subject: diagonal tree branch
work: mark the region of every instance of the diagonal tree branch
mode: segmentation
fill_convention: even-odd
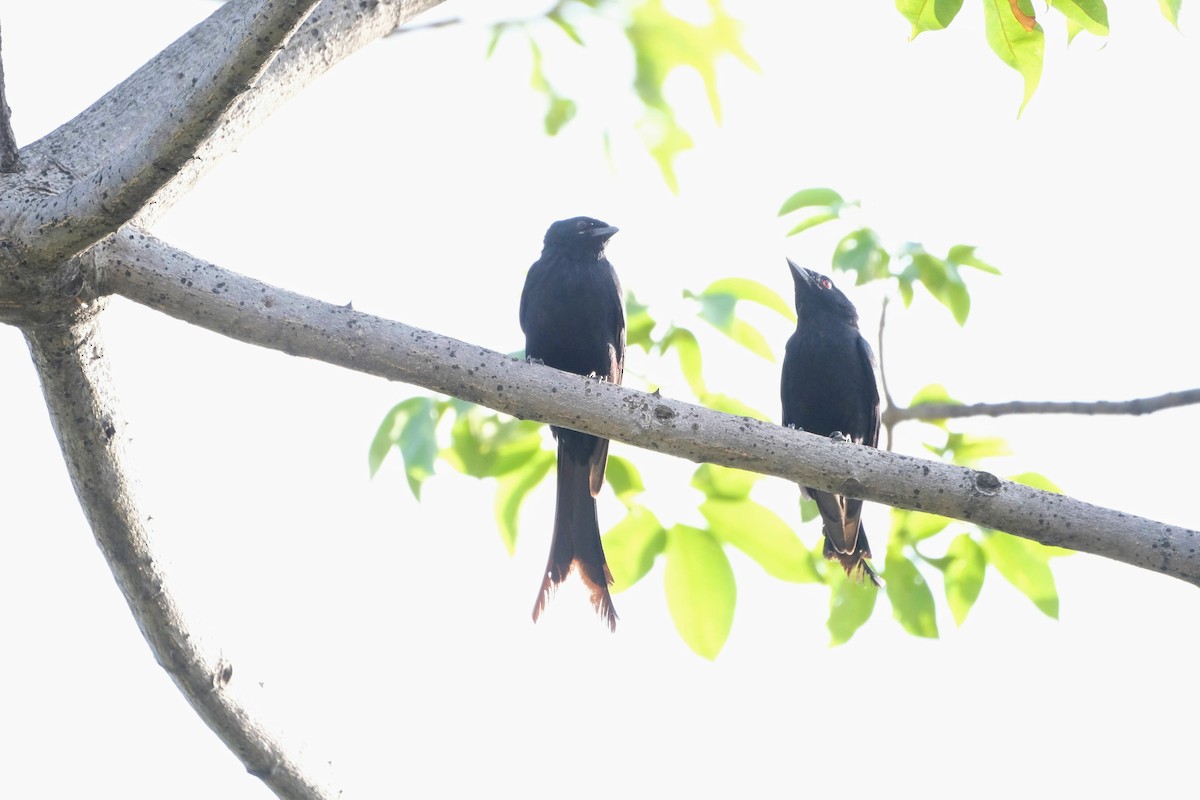
[[[140,511],[123,450],[126,428],[115,399],[97,319],[101,301],[72,325],[32,328],[25,333],[74,487],[97,541],[134,616],[158,662],[165,668],[194,709],[252,774],[263,780],[279,797],[291,800],[315,800],[332,796],[303,775],[298,764],[234,702],[226,687],[232,677],[232,665],[206,657],[185,625],[150,545],[149,517]]]
[[[1061,402],[1057,401],[1016,401],[993,403],[959,404],[953,403],[923,403],[905,408],[889,406],[884,415],[886,425],[889,419],[892,423],[908,420],[922,420],[927,421],[976,416],[989,416],[994,417],[1019,414],[1139,415],[1147,414],[1170,408],[1200,404],[1200,387],[1149,397],[1120,401]]]
[[[121,152],[141,147],[177,102],[177,97],[214,70],[214,53],[227,46],[253,1],[236,0],[226,3],[82,113],[23,150],[25,159],[45,164],[44,174],[56,179],[55,189],[70,176],[89,175],[101,169]],[[150,203],[138,213],[137,223],[145,225],[159,216],[211,166],[231,150],[272,111],[341,60],[444,0],[394,0],[387,2],[352,0],[322,0],[251,86],[242,85],[236,101],[222,110],[208,136],[173,174],[167,174]]]
[[[11,123],[11,110],[7,104],[5,89],[3,62],[0,58],[0,173],[11,173],[19,171],[20,167],[19,153]],[[2,51],[2,35],[0,35],[0,51]]]
[[[807,486],[895,506],[957,518],[1045,543],[1096,554],[1170,575],[1200,586],[1200,533],[1005,481],[988,473],[839,442],[757,420],[740,417],[523,362],[482,347],[289,292],[222,269],[176,249],[146,233],[128,227],[90,252],[83,269],[95,272],[100,294],[116,293],[177,318],[239,340],[445,393],[521,417],[571,428],[695,461],[704,461],[781,477]]]
[[[33,203],[25,209],[16,235],[24,244],[27,258],[45,263],[55,263],[88,246],[128,221],[165,185],[169,183],[223,119],[230,105],[250,86],[316,4],[317,0],[239,0],[230,4],[235,18],[209,53],[204,67],[191,76],[191,84],[181,91],[177,89],[137,140],[105,161],[97,170],[77,179],[66,190]]]

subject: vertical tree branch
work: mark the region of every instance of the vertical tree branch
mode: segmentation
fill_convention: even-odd
[[[246,767],[282,799],[313,800],[330,796],[302,773],[298,764],[263,730],[252,721],[225,689],[232,677],[232,666],[202,653],[176,605],[150,545],[149,516],[139,508],[124,452],[125,426],[116,404],[98,324],[98,307],[94,307],[69,326],[30,328],[25,334],[73,485],[99,546],[150,648],[196,711]]]
[[[892,445],[894,423],[890,422],[886,412],[895,406],[887,381],[885,367],[884,352],[886,317],[889,302],[889,298],[885,295],[882,302],[878,331],[877,347],[878,351],[878,364],[886,408],[883,418],[886,435],[886,450],[891,451]]]
[[[11,173],[19,171],[20,167],[19,153],[11,123],[11,111],[6,100],[4,71],[2,57],[0,57],[0,172]],[[0,53],[2,53],[2,28],[0,28]]]

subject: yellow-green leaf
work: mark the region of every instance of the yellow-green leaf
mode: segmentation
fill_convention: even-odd
[[[1040,80],[1044,54],[1044,36],[1041,26],[1034,22],[1028,30],[1014,11],[1014,6],[1026,19],[1033,19],[1034,13],[1030,0],[1015,2],[1008,0],[984,0],[985,28],[989,45],[1001,60],[1020,74],[1024,83],[1024,95],[1018,113],[1023,110],[1035,92]]]
[[[926,581],[914,564],[901,551],[900,546],[889,546],[886,556],[884,577],[887,594],[893,609],[893,616],[909,634],[932,639],[938,637],[934,599]]]
[[[947,601],[957,625],[961,626],[980,593],[985,576],[987,560],[983,550],[969,534],[963,533],[954,539],[947,550],[944,571],[944,582]]]
[[[646,575],[652,567],[655,559],[664,550],[666,543],[666,532],[653,513],[643,506],[634,504],[624,518],[603,535],[602,539],[606,560],[614,579],[612,591],[618,593],[630,587]]]
[[[667,532],[664,584],[669,612],[682,638],[693,651],[710,660],[718,655],[730,633],[736,602],[736,586],[732,569],[726,556],[717,540],[708,531],[677,524]]]
[[[821,582],[813,554],[783,520],[769,509],[751,500],[718,500],[710,499],[701,504],[699,510],[709,524],[709,531],[718,538],[734,546],[753,559],[769,574],[782,580],[799,583]]]

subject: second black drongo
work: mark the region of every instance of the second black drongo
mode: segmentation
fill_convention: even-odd
[[[860,333],[856,308],[828,277],[788,261],[795,287],[795,305],[798,318],[796,330],[787,342],[782,370],[781,391],[783,424],[824,436],[839,435],[856,443],[877,447],[880,422],[879,400],[872,350]],[[839,562],[851,577],[861,581],[865,575],[878,585],[877,577],[865,559],[872,557],[861,521],[862,500],[801,487],[803,492],[816,501],[823,521],[825,557]]]
[[[623,377],[626,329],[621,285],[604,252],[605,244],[618,229],[594,218],[577,217],[554,222],[546,232],[541,256],[529,269],[521,296],[519,321],[526,338],[526,358],[563,370],[620,384]],[[591,435],[553,426],[551,430],[557,440],[557,491],[553,536],[549,558],[532,617],[536,621],[554,590],[574,566],[591,593],[592,604],[614,631],[617,619],[609,591],[612,578],[603,553],[595,498],[603,485],[609,441]]]

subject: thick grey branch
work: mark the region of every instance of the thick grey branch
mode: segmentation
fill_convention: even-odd
[[[1200,404],[1200,387],[1151,397],[1119,401],[1061,402],[1014,401],[998,403],[958,404],[950,403],[922,403],[907,408],[889,407],[884,413],[885,425],[907,420],[923,420],[927,421],[976,416],[990,416],[994,417],[1018,414],[1138,415],[1147,414],[1170,408],[1196,404]]]
[[[11,123],[11,111],[6,100],[3,62],[0,58],[0,172],[10,173],[18,171],[20,164],[19,153]],[[2,51],[2,35],[0,35],[0,51]]]
[[[1043,542],[1095,554],[1165,573],[1200,586],[1200,533],[1108,509],[996,478],[988,473],[844,443],[759,421],[727,414],[523,362],[482,347],[289,292],[219,268],[135,230],[127,228],[89,253],[85,270],[97,269],[99,291],[116,293],[190,323],[244,341],[452,395],[517,416],[571,428],[682,457],[778,476],[801,484],[895,506],[957,518]]]
[[[251,86],[242,85],[235,103],[226,107],[208,136],[174,174],[163,174],[164,182],[136,220],[146,225],[186,192],[206,169],[231,150],[272,111],[337,62],[444,0],[322,0]],[[117,154],[151,138],[152,128],[167,119],[179,96],[214,70],[214,53],[227,46],[247,9],[247,2],[227,2],[82,113],[22,152],[26,159],[46,162],[45,173],[54,177],[89,175],[107,165]]]
[[[72,325],[30,329],[25,331],[71,479],[97,541],[136,620],[159,663],[166,669],[191,705],[251,773],[262,779],[279,797],[312,800],[329,796],[304,776],[289,755],[246,715],[225,689],[232,676],[232,666],[206,658],[185,626],[150,546],[149,517],[139,510],[123,450],[125,428],[110,381],[96,314],[91,312]]]
[[[235,99],[250,86],[316,4],[317,0],[236,0],[230,4],[233,20],[210,46],[204,66],[193,73],[187,87],[173,86],[169,102],[162,103],[155,118],[130,145],[106,160],[93,172],[79,177],[64,191],[40,200],[24,210],[17,234],[31,260],[54,263],[92,244],[132,218],[195,155],[199,145],[209,137]]]

